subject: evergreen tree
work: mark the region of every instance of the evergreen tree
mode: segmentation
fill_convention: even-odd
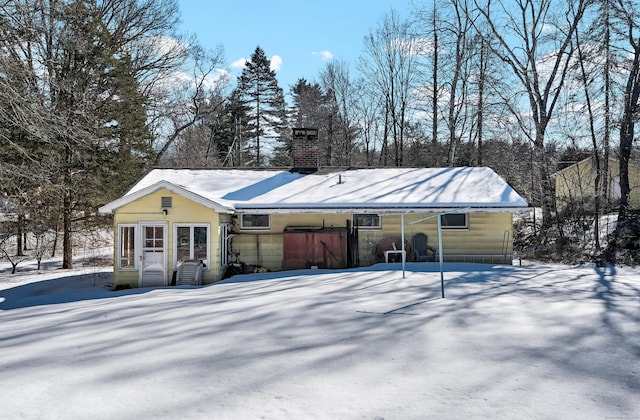
[[[286,125],[285,104],[283,91],[278,85],[276,78],[275,71],[270,69],[270,61],[266,56],[263,50],[258,46],[243,70],[238,80],[238,85],[232,95],[232,100],[234,104],[234,122],[236,126],[236,137],[240,143],[244,145],[243,151],[247,156],[241,163],[242,165],[261,166],[272,163],[278,143],[284,140]]]
[[[294,111],[293,120],[296,127],[304,127],[317,128],[321,129],[325,123],[326,115],[326,98],[319,84],[317,83],[311,84],[305,78],[300,78],[291,90],[294,106]]]
[[[331,163],[329,135],[331,131],[330,116],[330,108],[329,99],[318,83],[311,84],[301,77],[291,90],[293,101],[293,111],[291,117],[291,122],[295,127],[304,128],[317,128],[321,163],[327,165]]]
[[[154,81],[171,71],[179,61],[180,54],[171,48],[158,48],[157,40],[171,31],[176,22],[177,5],[173,0],[113,0],[108,2],[88,0],[9,0],[0,4],[0,117],[3,127],[0,131],[0,156],[8,165],[0,165],[0,194],[10,196],[17,203],[18,198],[27,196],[23,203],[50,207],[46,215],[60,215],[58,219],[47,222],[56,230],[61,218],[63,237],[63,269],[73,266],[71,235],[76,224],[88,220],[83,216],[93,214],[97,206],[118,196],[140,175],[154,150],[148,128],[147,106]],[[45,213],[31,208],[24,212],[32,216]]]

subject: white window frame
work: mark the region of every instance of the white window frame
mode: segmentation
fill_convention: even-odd
[[[352,216],[352,224],[353,226],[359,228],[357,229],[370,230],[378,230],[382,229],[382,217],[380,214],[370,213],[354,213]],[[365,225],[366,226],[357,225],[356,222],[356,218],[359,216],[373,216],[377,217],[378,221],[378,224],[373,226],[369,226]]]
[[[139,267],[138,263],[139,250],[139,228],[138,224],[134,223],[124,223],[117,225],[117,236],[118,240],[117,257],[117,269],[120,271],[136,271]],[[123,237],[122,232],[123,228],[133,228],[133,247],[134,255],[128,258],[133,258],[133,266],[122,266],[123,257],[122,253],[123,241]]]
[[[240,217],[240,228],[243,230],[269,230],[270,228],[270,214],[265,214],[267,213],[261,214],[263,213],[259,214],[241,214]],[[266,216],[267,218],[267,226],[245,226],[245,216]]]
[[[447,214],[443,214],[441,217],[441,228],[444,230],[468,230],[469,228],[469,217],[468,213],[449,213]],[[449,226],[445,225],[444,219],[450,215],[454,215],[458,216],[460,215],[464,216],[464,225],[459,225]]]
[[[203,262],[205,271],[210,269],[211,243],[211,226],[207,223],[174,223],[173,230],[173,266],[177,269],[178,262],[177,258],[178,250],[178,228],[190,228],[190,258],[193,259],[194,255],[194,244],[193,240],[194,234],[194,228],[207,228],[206,243],[206,258]]]

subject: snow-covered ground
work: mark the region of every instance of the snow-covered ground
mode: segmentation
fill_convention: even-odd
[[[333,271],[311,270],[238,276],[212,286],[111,291],[103,286],[112,278],[108,267],[85,267],[72,270],[22,271],[12,277],[6,265],[0,266],[0,417],[6,419],[144,419],[148,418],[293,419],[411,419],[444,418],[640,419],[640,268],[599,268],[592,266],[527,265],[521,267],[462,264],[445,264],[446,297],[442,300],[438,264],[408,264],[405,279],[398,264],[383,264],[355,270]]]

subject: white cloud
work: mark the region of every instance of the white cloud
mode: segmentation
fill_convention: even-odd
[[[322,61],[328,61],[333,59],[334,57],[333,53],[327,50],[323,50],[325,51],[313,52],[311,53],[314,55],[321,56]]]
[[[270,69],[274,71],[279,71],[282,65],[282,58],[280,57],[281,56],[275,55],[271,57],[270,62]]]
[[[182,50],[184,53],[189,48],[189,44],[170,36],[154,36],[150,41],[150,46],[159,54],[169,54],[175,51]]]
[[[247,59],[243,57],[242,57],[231,63],[231,68],[234,69],[241,69],[245,67],[246,65]]]

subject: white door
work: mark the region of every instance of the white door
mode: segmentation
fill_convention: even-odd
[[[142,240],[142,249],[141,258],[142,262],[139,277],[139,287],[151,287],[164,286],[168,285],[167,278],[166,247],[166,235],[167,229],[165,224],[155,223],[157,224],[141,224]]]

